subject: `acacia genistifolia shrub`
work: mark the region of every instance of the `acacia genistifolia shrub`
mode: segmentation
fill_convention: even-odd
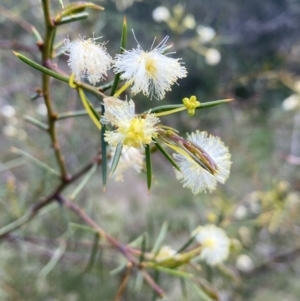
[[[54,173],[60,182],[49,194],[33,204],[24,215],[2,228],[0,234],[4,238],[15,230],[35,219],[41,210],[56,202],[75,213],[86,231],[97,234],[93,246],[92,258],[99,249],[107,249],[123,256],[123,264],[117,260],[113,261],[114,275],[122,275],[120,283],[115,288],[115,300],[121,300],[132,278],[142,279],[142,286],[152,290],[156,299],[169,297],[160,279],[167,275],[181,279],[183,294],[195,294],[206,300],[218,300],[218,293],[209,282],[209,278],[199,272],[202,265],[210,269],[218,269],[230,273],[222,263],[230,256],[231,241],[220,225],[212,224],[203,225],[186,234],[185,242],[179,250],[163,244],[168,234],[166,224],[163,225],[155,242],[150,246],[145,233],[141,233],[134,244],[112,236],[109,230],[95,220],[80,206],[73,201],[80,193],[97,171],[101,169],[103,189],[99,188],[99,195],[106,186],[107,181],[121,180],[126,181],[124,173],[127,169],[133,169],[139,173],[143,171],[145,175],[145,188],[150,194],[153,177],[151,159],[155,153],[160,153],[164,159],[164,164],[170,164],[174,170],[173,176],[177,178],[183,189],[188,188],[191,194],[210,193],[226,182],[230,174],[231,158],[229,151],[220,138],[199,129],[185,135],[161,122],[161,117],[167,118],[176,114],[186,114],[193,119],[200,110],[227,103],[232,99],[225,99],[201,103],[190,91],[186,91],[186,97],[174,104],[164,104],[165,95],[183,78],[188,77],[188,72],[182,59],[176,57],[168,40],[168,36],[160,41],[155,40],[149,50],[140,45],[135,37],[137,45],[127,45],[127,23],[125,18],[120,27],[120,47],[116,53],[112,53],[107,50],[107,43],[105,33],[100,33],[103,37],[85,37],[73,32],[60,43],[60,49],[54,49],[56,33],[62,27],[86,17],[85,9],[104,10],[101,6],[91,3],[75,2],[64,7],[54,16],[50,10],[50,0],[42,0],[45,31],[43,37],[33,28],[39,49],[42,55],[42,62],[37,62],[18,52],[13,53],[24,63],[40,72],[42,85],[38,90],[39,96],[43,98],[47,109],[47,124],[31,117],[26,120],[42,130],[41,135],[48,134],[51,141],[52,149],[59,171],[41,162],[37,163]],[[71,89],[76,90],[85,112],[97,130],[97,136],[89,138],[100,140],[100,149],[87,165],[82,167],[78,172],[71,175],[65,162],[69,154],[63,153],[58,136],[59,129],[56,123],[62,118],[73,118],[77,116],[77,112],[65,114],[54,110],[56,100],[53,95],[51,78],[64,82]],[[53,64],[53,59],[64,54],[71,72],[67,75],[58,64]],[[137,110],[134,96],[141,93],[149,100],[147,107]],[[76,180],[78,184],[70,197],[66,196],[65,192]],[[95,95],[100,107],[96,107],[88,98],[87,93]],[[108,74],[113,74],[113,81],[107,81]]]

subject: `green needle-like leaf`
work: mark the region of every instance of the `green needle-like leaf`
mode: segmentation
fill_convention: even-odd
[[[157,265],[156,265],[152,267],[154,269],[162,272],[171,275],[178,277],[180,277],[190,279],[194,277],[193,274],[184,272],[174,269],[172,269],[164,267]]]
[[[61,25],[85,19],[90,15],[86,12],[81,12],[79,13],[78,13],[66,16],[61,19],[57,24],[57,25]]]
[[[69,78],[58,73],[47,68],[46,68],[30,59],[27,57],[19,53],[15,52],[13,52],[18,58],[30,66],[40,71],[64,82],[69,83]]]
[[[33,25],[31,28],[32,32],[34,35],[37,41],[38,44],[38,42],[42,43],[43,41],[43,40],[40,33],[38,31]]]
[[[121,40],[120,53],[122,54],[126,48],[127,42],[127,26],[126,17],[124,17],[122,29]],[[116,74],[114,80],[111,91],[110,96],[114,95],[117,89],[120,78],[121,73],[117,73],[119,74]]]
[[[30,212],[28,212],[24,214],[24,215],[10,223],[1,228],[0,229],[0,237],[5,234],[14,230],[15,229],[16,229],[30,221],[33,217]]]
[[[122,152],[123,144],[121,143],[119,143],[116,148],[112,162],[110,172],[110,174],[109,176],[110,178],[116,169],[120,159]]]
[[[135,292],[139,292],[139,294],[142,290],[144,281],[144,277],[143,277],[142,273],[137,273],[136,276],[136,278],[134,286],[134,290]]]
[[[89,2],[85,2],[79,1],[81,2],[70,3],[72,4],[67,5],[61,13],[57,16],[56,15],[55,22],[56,24],[60,23],[63,18],[67,16],[73,15],[84,11],[85,9],[89,8],[99,10],[104,10],[104,8],[93,3]]]
[[[48,262],[39,273],[38,276],[38,278],[42,278],[47,276],[55,267],[58,263],[66,250],[66,246],[67,248],[65,241],[61,240],[59,245],[58,247],[51,258]]]
[[[49,129],[48,125],[30,116],[26,115],[24,116],[24,120],[25,120],[30,123],[36,126],[42,130],[46,131],[50,130]]]
[[[160,232],[153,248],[151,252],[152,253],[156,255],[153,257],[156,257],[166,236],[168,228],[168,223],[166,222],[164,222],[161,228]]]
[[[141,252],[139,260],[139,263],[142,263],[144,260],[144,256],[146,251],[147,239],[147,235],[144,233],[142,240],[142,245]]]
[[[212,299],[198,286],[194,283],[190,282],[189,282],[193,288],[195,292],[196,292],[200,299],[198,300],[205,301],[213,301],[213,299]],[[216,300],[215,298],[214,300]]]
[[[59,114],[56,119],[56,120],[60,120],[70,118],[79,117],[88,115],[87,111],[85,110],[79,110],[77,111],[71,111]],[[101,114],[101,107],[97,107],[93,109],[98,113],[96,114]]]
[[[85,273],[91,270],[94,265],[99,248],[99,242],[100,238],[99,233],[95,233],[94,236],[93,245],[91,251],[90,258],[87,266],[84,272],[82,273]]]
[[[86,231],[94,233],[100,233],[95,229],[91,228],[91,227],[75,223],[71,222],[69,224],[70,227],[75,228],[77,229]]]
[[[176,109],[177,109],[183,106],[182,104],[175,104],[173,105],[166,105],[155,107],[151,109],[151,113],[157,113],[169,111]],[[148,113],[148,111],[144,112],[147,113]]]
[[[121,54],[123,53],[126,48],[127,44],[127,22],[126,17],[124,17],[123,22],[122,30],[121,41]]]
[[[227,103],[233,100],[234,99],[224,99],[220,100],[217,100],[209,102],[200,103],[200,106],[196,108],[197,109],[195,110],[208,108],[222,104]]]
[[[127,263],[124,263],[120,265],[109,273],[111,275],[116,275],[125,270],[127,266]]]
[[[152,172],[151,157],[151,153],[150,146],[147,144],[145,147],[146,164],[147,181],[148,192],[150,190],[152,181]]]
[[[110,82],[104,84],[98,87],[98,90],[102,92],[104,92],[110,89],[111,89],[112,85],[113,85],[114,81],[110,81]]]
[[[144,238],[144,235],[146,235],[146,233],[144,233],[140,235],[139,236],[129,243],[127,245],[131,247],[140,247],[141,243]]]
[[[193,236],[180,248],[177,252],[177,253],[181,253],[182,252],[194,242],[195,238],[195,236]]]
[[[155,270],[154,275],[154,279],[155,283],[159,284],[160,276],[160,272],[159,270]],[[152,301],[158,300],[157,299],[157,295],[155,291],[153,291],[152,297]]]
[[[20,149],[13,147],[11,151],[16,154],[18,154],[32,163],[36,166],[58,177],[62,176],[60,174],[60,173],[51,167],[42,162],[26,152]]]
[[[184,105],[180,104],[175,104],[173,105],[165,105],[153,108],[152,110],[151,108],[151,113],[156,113],[165,112],[180,108]],[[205,109],[211,107],[216,106],[221,104],[230,102],[233,99],[221,99],[223,100],[219,100],[208,102],[202,102],[199,107],[196,108],[196,110],[201,109]]]
[[[16,158],[18,159],[14,159],[6,162],[1,162],[0,167],[0,173],[11,169],[17,167],[18,167],[25,164],[27,162],[22,158]]]
[[[35,69],[40,71],[57,79],[69,84],[69,77],[65,76],[54,71],[50,69],[46,68],[30,59],[27,57],[19,53],[15,52],[13,52],[18,58],[27,64]],[[99,92],[98,89],[92,86],[85,83],[79,82],[81,83],[77,83],[77,86],[89,92],[98,97],[102,97]],[[105,91],[111,87],[111,83],[108,83],[101,88],[101,91]]]
[[[155,145],[157,148],[166,158],[173,166],[175,168],[180,171],[180,168],[179,167],[174,160],[164,149],[157,140],[158,139],[154,139],[155,143]]]
[[[69,198],[70,200],[74,200],[76,197],[84,187],[89,181],[96,171],[97,169],[98,164],[94,164],[91,168],[86,174],[82,180],[76,187],[76,188],[73,192]]]

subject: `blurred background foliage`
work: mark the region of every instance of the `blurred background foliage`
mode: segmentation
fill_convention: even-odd
[[[167,95],[166,102],[179,104],[184,96],[196,95],[202,102],[234,97],[230,104],[197,112],[193,119],[183,112],[171,118],[163,118],[164,122],[179,129],[181,133],[198,129],[220,136],[231,152],[233,164],[229,180],[212,194],[193,195],[177,183],[172,168],[165,163],[159,154],[154,156],[154,184],[148,196],[144,174],[138,175],[129,172],[122,183],[110,181],[104,194],[102,189],[101,172],[97,172],[76,200],[93,219],[124,243],[132,241],[143,232],[148,232],[149,246],[153,245],[164,221],[170,224],[165,243],[176,249],[182,245],[191,231],[200,224],[219,223],[235,242],[231,256],[222,269],[203,267],[199,274],[210,281],[219,292],[220,300],[289,301],[299,300],[300,248],[299,228],[300,150],[299,80],[300,62],[300,2],[295,0],[209,1],[108,0],[94,2],[105,7],[105,12],[89,11],[89,19],[61,26],[56,38],[58,52],[64,38],[75,39],[79,36],[103,36],[102,41],[110,41],[106,46],[111,54],[118,53],[122,19],[126,16],[129,29],[134,29],[135,36],[144,49],[150,49],[155,36],[158,42],[166,35],[170,36],[169,42],[174,44],[173,48],[183,60],[188,71],[188,77],[180,81]],[[44,32],[41,5],[39,0],[16,1],[0,0],[0,217],[2,227],[22,215],[28,207],[54,188],[58,180],[22,154],[21,150],[51,166],[56,167],[48,136],[24,120],[26,114],[43,121],[46,113],[42,99],[33,98],[41,83],[41,74],[22,63],[12,54],[11,49],[21,52],[40,62],[40,55],[29,25],[34,25],[40,33]],[[91,300],[113,300],[120,278],[109,274],[123,260],[115,251],[105,248],[99,250],[93,266],[87,269],[94,235],[86,230],[69,228],[69,222],[78,222],[72,214],[53,204],[30,223],[1,242],[0,251],[0,300],[63,300],[68,301]],[[87,116],[59,121],[59,138],[69,171],[76,171],[96,154],[100,142],[98,132]],[[76,94],[64,83],[52,80],[52,95],[58,112],[81,110],[82,106]],[[159,282],[169,295],[169,300],[201,300],[188,286],[188,297],[182,292],[179,280],[167,275]],[[131,280],[123,300],[152,300],[152,292],[148,288],[139,289],[138,281]],[[165,6],[170,14],[167,20],[158,22],[153,11],[160,6]],[[137,95],[139,109],[153,106],[141,95]],[[62,55],[54,62],[67,72],[66,56]],[[203,38],[203,28],[213,29],[212,37],[208,41]],[[129,32],[128,49],[136,47],[134,36]],[[51,1],[53,12],[61,10],[59,1]],[[74,189],[76,182],[65,194],[70,195]],[[90,99],[97,105],[97,100],[91,95]],[[293,95],[293,101],[284,100]]]

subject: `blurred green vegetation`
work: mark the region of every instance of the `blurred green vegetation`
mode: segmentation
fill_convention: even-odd
[[[233,276],[218,269],[211,271],[204,265],[199,274],[209,276],[214,286],[219,290],[222,301],[249,300],[256,301],[299,300],[300,291],[297,279],[300,272],[299,251],[299,197],[300,181],[299,162],[290,159],[290,155],[299,158],[300,153],[290,154],[292,139],[300,139],[296,122],[299,110],[287,111],[282,110],[282,100],[295,93],[284,79],[291,77],[296,86],[299,69],[299,22],[300,4],[296,1],[281,0],[249,1],[147,1],[114,0],[94,3],[105,6],[105,12],[89,11],[89,19],[61,27],[55,40],[59,43],[68,36],[73,40],[80,36],[103,36],[102,41],[110,41],[106,46],[111,54],[118,53],[121,26],[124,15],[142,47],[149,50],[155,36],[159,42],[165,35],[169,35],[177,55],[183,59],[189,75],[168,93],[166,102],[179,104],[184,96],[196,95],[201,102],[234,97],[230,104],[197,112],[193,119],[183,112],[171,118],[162,118],[168,125],[176,127],[182,134],[198,129],[220,136],[231,152],[233,164],[229,180],[212,194],[193,195],[176,181],[172,168],[165,164],[160,154],[154,154],[154,180],[150,195],[147,191],[145,174],[138,175],[128,172],[124,184],[110,180],[104,194],[100,169],[75,201],[97,222],[112,235],[124,243],[132,241],[144,232],[148,233],[148,248],[154,244],[163,223],[167,220],[169,228],[165,243],[176,249],[181,247],[192,230],[201,224],[219,221],[230,237],[239,240],[238,246],[225,264],[234,275],[240,273],[239,282]],[[0,242],[0,300],[41,300],[50,301],[113,300],[122,275],[113,276],[109,273],[125,261],[120,254],[108,248],[100,248],[92,267],[87,269],[94,238],[94,233],[70,226],[69,222],[80,223],[75,216],[57,204],[52,204],[28,224]],[[46,120],[42,99],[30,100],[41,83],[41,74],[18,60],[10,50],[16,50],[39,62],[40,55],[33,35],[28,32],[28,23],[34,25],[40,33],[44,32],[41,6],[38,0],[18,1],[0,0],[0,109],[8,105],[16,109],[14,117],[0,116],[0,218],[2,227],[19,217],[42,196],[48,195],[59,180],[14,152],[11,147],[20,149],[57,170],[48,136],[23,119],[27,115],[42,121]],[[100,144],[98,131],[87,117],[59,120],[59,138],[69,172],[75,172],[95,155]],[[152,19],[152,10],[163,4],[173,13],[175,8],[181,5],[183,17],[192,13],[197,25],[213,27],[217,36],[204,47],[217,49],[222,56],[219,64],[212,66],[205,63],[205,57],[191,48],[187,42],[197,38],[196,27],[177,33],[164,22],[158,23]],[[82,106],[76,94],[66,84],[52,79],[52,93],[56,110],[62,112],[81,110]],[[180,280],[170,276],[161,276],[160,284],[166,291],[170,300],[199,300],[199,296],[188,286],[189,299],[182,293]],[[129,283],[122,300],[152,300],[153,293],[146,285],[139,289],[139,278],[135,275]],[[242,253],[249,256],[255,268],[243,271],[236,261]],[[139,109],[153,106],[141,95],[136,95]],[[54,62],[67,72],[66,56],[62,55]],[[130,32],[128,42],[128,49],[136,47],[136,42]],[[79,182],[74,182],[65,194],[70,195]],[[52,1],[53,10],[59,11],[59,1]],[[97,100],[90,94],[89,99],[98,105]]]

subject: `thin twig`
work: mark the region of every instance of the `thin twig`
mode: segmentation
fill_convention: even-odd
[[[63,181],[68,181],[68,176],[63,155],[62,155],[59,143],[57,137],[56,132],[55,125],[57,114],[54,110],[52,104],[52,100],[50,94],[50,76],[44,73],[42,75],[42,92],[47,110],[48,116],[48,120],[49,132],[53,148],[55,153],[56,159],[60,169],[61,175]],[[50,11],[50,5],[49,0],[43,0],[42,3],[44,13],[45,25],[46,29],[45,34],[45,38],[43,47],[41,47],[42,53],[42,59],[43,65],[47,60],[51,59],[53,42],[55,34],[56,29],[51,18]]]
[[[58,194],[57,194],[55,198],[65,206],[71,210],[88,225],[99,232],[100,237],[104,238],[105,239],[113,246],[117,249],[126,257],[128,261],[134,264],[138,264],[135,258],[131,255],[130,249],[128,246],[124,245],[121,243],[116,239],[110,235],[93,220],[77,205]]]
[[[142,269],[141,272],[144,278],[155,292],[156,292],[159,297],[162,298],[165,296],[165,292],[163,290],[146,271]]]
[[[33,210],[34,212],[38,212],[40,209],[44,207],[50,203],[69,185],[74,182],[88,172],[95,163],[100,164],[101,164],[102,160],[102,159],[101,155],[99,155],[79,171],[75,174],[69,178],[67,182],[63,182],[58,186],[56,190],[45,199],[34,205]]]
[[[128,246],[124,245],[110,235],[94,221],[77,205],[69,201],[65,198],[59,195],[58,194],[57,199],[68,208],[74,212],[79,217],[88,225],[98,231],[101,237],[105,238],[108,242],[121,252],[127,259],[129,262],[129,264],[133,264],[134,266],[138,266],[138,261],[131,254],[131,250]],[[153,279],[142,267],[141,272],[144,278],[148,283],[152,289],[153,289],[161,299],[165,294],[163,290]],[[116,298],[119,296],[117,293]],[[120,291],[122,284],[119,289]],[[127,283],[127,279],[125,283]],[[114,300],[120,300],[116,299]]]
[[[69,177],[68,181],[62,181],[56,188],[55,190],[46,197],[35,204],[22,216],[18,219],[14,221],[0,229],[0,239],[5,237],[10,233],[21,227],[25,224],[29,222],[40,210],[51,203],[56,200],[58,195],[68,186],[74,182],[88,172],[95,163],[101,164],[102,160],[101,155],[97,155],[93,160],[76,173],[73,176]]]
[[[114,301],[119,301],[121,298],[125,289],[131,274],[132,266],[133,265],[129,264],[124,275],[123,276],[121,283],[119,287],[115,299],[114,297]]]

